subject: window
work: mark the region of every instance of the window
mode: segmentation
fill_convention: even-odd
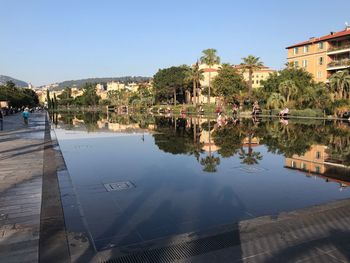
[[[303,170],[307,170],[307,168],[306,164],[302,162],[301,165],[301,169]]]
[[[317,74],[317,78],[322,78],[322,71],[318,71]]]
[[[303,60],[302,63],[302,65],[305,69],[307,67],[308,63],[308,61],[307,60]]]
[[[305,45],[304,48],[304,53],[308,53],[309,51],[309,45]]]
[[[319,57],[319,65],[323,65],[323,57]]]
[[[299,65],[298,61],[294,61],[294,67],[298,67]]]
[[[321,171],[320,166],[316,166],[315,168],[315,172],[318,173],[320,173],[320,169]]]
[[[291,164],[292,168],[296,168],[296,162],[295,161],[291,161]]]
[[[319,49],[323,49],[324,47],[324,42],[319,42],[318,45]]]
[[[321,154],[318,150],[316,153],[316,159],[320,159],[321,155]]]
[[[294,55],[298,54],[299,49],[300,48],[296,47],[293,49],[293,53]]]

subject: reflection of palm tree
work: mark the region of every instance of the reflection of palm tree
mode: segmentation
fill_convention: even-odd
[[[242,146],[240,153],[239,154],[243,164],[251,165],[256,164],[258,164],[258,160],[261,160],[263,157],[260,152],[254,152],[252,148],[252,141],[253,133],[249,133],[248,138],[248,152],[245,151]]]
[[[217,171],[216,166],[220,164],[220,158],[218,157],[212,156],[208,156],[206,157],[201,159],[200,164],[204,166],[203,171],[208,172],[215,172]]]
[[[242,148],[240,153],[239,154],[243,164],[251,165],[258,164],[258,160],[261,160],[263,156],[262,156],[260,152],[252,152],[254,151],[248,152],[250,151],[249,149],[247,154],[243,148]]]

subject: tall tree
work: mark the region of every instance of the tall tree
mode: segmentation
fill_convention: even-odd
[[[247,70],[249,75],[248,86],[248,91],[249,97],[251,97],[252,91],[252,79],[253,73],[254,71],[260,69],[262,66],[263,68],[263,62],[261,62],[259,57],[256,57],[252,55],[250,55],[241,59],[244,61],[241,63],[241,68],[242,66],[243,70]]]
[[[203,76],[204,71],[203,69],[199,69],[199,66],[198,61],[196,64],[192,66],[188,72],[188,80],[192,82],[193,88],[193,92],[192,90],[193,96],[193,105],[196,106],[196,104],[197,90],[198,90],[200,85],[200,81],[204,79],[204,74]]]
[[[242,75],[237,72],[230,64],[223,64],[220,68],[216,77],[213,82],[213,88],[216,94],[224,98],[225,103],[235,101],[240,94],[240,93],[244,88],[244,81]]]
[[[189,69],[188,66],[180,66],[176,67],[174,66],[169,68],[161,69],[154,75],[153,80],[153,84],[156,94],[158,100],[168,99],[169,97],[173,97],[174,105],[176,105],[177,99],[177,94],[179,93],[183,95],[184,91],[189,89],[192,83],[188,79],[188,73]]]
[[[50,91],[47,89],[46,93],[46,97],[47,103],[49,105],[47,105],[50,110],[52,106],[50,95]]]
[[[285,98],[280,94],[275,92],[271,94],[267,101],[267,107],[270,109],[279,109],[283,107],[285,103]]]
[[[341,71],[339,71],[334,74],[330,77],[330,84],[334,89],[337,93],[337,97],[340,99],[343,99],[350,98],[350,76],[349,71],[345,70]]]
[[[202,51],[203,55],[200,59],[201,63],[203,63],[209,66],[209,74],[208,93],[208,104],[210,104],[211,88],[211,72],[212,66],[214,66],[216,64],[220,64],[220,57],[216,55],[217,50],[215,49],[210,48]]]
[[[287,104],[290,100],[290,98],[298,94],[298,88],[293,80],[285,80],[279,84],[279,90],[281,94],[285,97]]]
[[[91,106],[96,106],[99,100],[99,96],[96,93],[96,85],[92,83],[86,83],[83,88],[83,92],[82,99],[84,105]]]

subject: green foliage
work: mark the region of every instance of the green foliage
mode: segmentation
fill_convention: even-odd
[[[176,104],[177,98],[177,94],[181,93],[179,99],[180,103],[184,101],[184,90],[191,90],[192,86],[188,78],[188,72],[190,69],[186,66],[182,66],[174,67],[176,66],[168,68],[161,69],[154,75],[153,80],[153,86],[155,90],[156,100],[159,101],[168,101],[172,96],[175,105]]]
[[[285,98],[280,94],[275,92],[271,94],[267,101],[267,103],[266,105],[268,109],[280,109],[284,107],[285,103]]]
[[[263,81],[262,82],[261,94],[263,95],[265,100],[267,100],[271,93],[276,92],[274,93],[279,93],[281,83],[285,81],[293,81],[293,86],[295,85],[298,91],[295,96],[299,98],[299,95],[303,94],[305,88],[307,87],[314,86],[313,76],[302,68],[288,67],[284,69],[277,72],[271,73],[270,74],[267,80]],[[288,83],[291,84],[291,82]]]
[[[60,100],[58,102],[59,105],[66,105],[67,107],[75,102],[74,101],[74,100],[71,93],[71,88],[67,87],[66,87],[58,97]]]
[[[99,101],[99,97],[96,93],[96,85],[92,83],[86,83],[84,87],[83,88],[84,93],[83,94],[81,97],[81,102],[86,106],[95,106],[97,105]]]
[[[232,102],[236,101],[239,96],[241,91],[245,88],[243,77],[230,65],[224,65],[219,69],[218,73],[213,82],[213,88],[215,92],[214,93],[219,96],[223,97],[226,103],[228,102]]]
[[[344,71],[339,71],[332,75],[330,79],[330,85],[335,93],[337,99],[345,99],[350,98],[350,75],[348,70],[342,70]]]
[[[308,109],[298,110],[291,110],[290,109],[289,114],[293,116],[308,117],[324,117],[323,111],[319,109],[312,109],[306,108]]]
[[[0,101],[8,101],[10,106],[15,107],[30,106],[30,107],[38,105],[39,102],[36,94],[33,90],[25,88],[21,88],[15,87],[15,84],[11,81],[9,81],[3,86],[0,85]]]
[[[252,55],[247,56],[249,57],[242,58],[243,62],[241,63],[241,67],[242,67],[244,71],[248,71],[249,76],[248,85],[248,92],[250,98],[252,94],[252,77],[254,70],[257,70],[263,67],[263,62],[261,62],[259,57],[256,57]]]

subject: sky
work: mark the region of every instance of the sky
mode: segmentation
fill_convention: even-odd
[[[201,56],[202,49],[215,48],[223,63],[239,64],[242,58],[251,55],[259,56],[266,66],[279,70],[285,64],[287,55],[285,47],[308,39],[313,36],[317,37],[328,34],[332,31],[340,31],[344,29],[346,21],[350,23],[350,0],[297,0],[291,1],[283,0],[248,1],[220,0],[66,0],[0,0],[0,75],[7,75],[37,85],[41,85],[68,80],[94,77],[153,76],[159,69],[175,65],[192,64]]]

